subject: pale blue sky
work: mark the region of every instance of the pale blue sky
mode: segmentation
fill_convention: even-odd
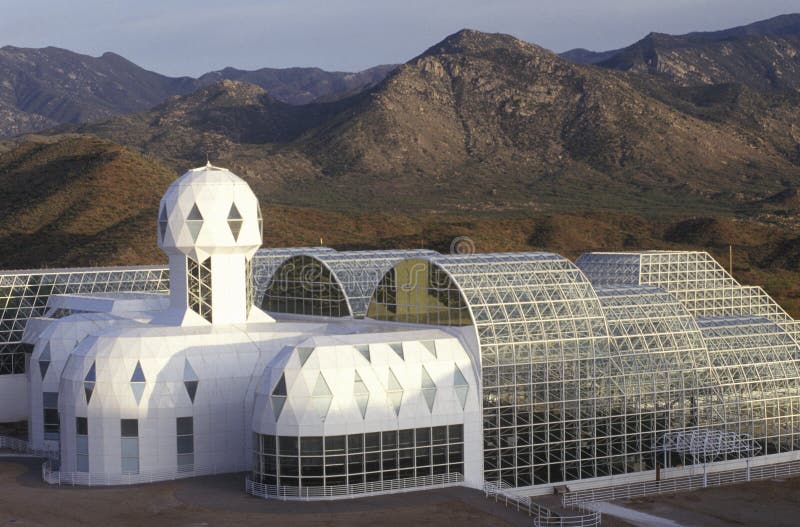
[[[375,0],[0,0],[0,44],[27,47],[57,46],[92,55],[112,50],[147,68],[169,75],[196,75],[227,66],[249,69],[262,67],[317,66],[331,70],[359,70],[373,65],[406,61],[453,32],[465,27],[492,32],[507,33],[559,52],[579,46],[600,51],[628,45],[651,31],[675,33],[726,28],[800,10],[799,0],[407,0],[387,2]]]

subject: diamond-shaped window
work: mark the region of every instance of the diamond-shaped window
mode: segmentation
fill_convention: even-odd
[[[263,240],[263,231],[264,233],[263,224],[263,220],[262,213],[260,208],[260,204],[257,203],[256,209],[257,213],[257,219],[260,236]]]
[[[131,378],[130,383],[131,389],[138,405],[140,403],[146,384],[146,380],[142,370],[141,364],[138,360]]]
[[[84,380],[84,387],[86,400],[89,405],[95,386],[96,380],[96,370],[95,363],[93,362]]]
[[[282,374],[278,382],[271,393],[271,402],[276,420],[278,419],[287,399],[287,391],[285,378],[285,374]]]
[[[203,224],[203,217],[198,208],[196,204],[194,204],[187,218],[187,226],[189,230],[193,240],[196,242]]]
[[[457,365],[455,365],[454,376],[454,388],[459,401],[463,410],[466,404],[468,391],[469,391],[469,384],[461,371]]]
[[[192,403],[194,403],[199,381],[196,373],[192,367],[188,360],[186,360],[185,363],[183,378],[185,388],[190,399]]]
[[[43,351],[40,355],[38,364],[40,369],[42,379],[43,381],[49,367],[51,361],[50,344],[51,343],[47,342]]]
[[[331,390],[322,373],[320,373],[317,379],[312,393],[313,403],[319,414],[321,421],[325,419],[329,410],[333,398]]]
[[[231,207],[227,220],[230,229],[232,234],[235,241],[238,241],[238,237],[243,223],[243,219],[238,209],[234,203]]]
[[[435,400],[437,389],[435,384],[424,365],[421,368],[421,390],[430,411],[432,411]]]
[[[166,210],[166,206],[162,206],[159,217],[158,224],[159,233],[160,239],[163,244],[168,224],[168,218]]]
[[[362,418],[365,418],[366,411],[369,399],[369,391],[359,373],[355,371],[353,394],[362,416]]]
[[[390,367],[387,385],[387,395],[390,402],[396,415],[399,416],[399,413],[402,401],[404,391],[402,386],[393,372]]]

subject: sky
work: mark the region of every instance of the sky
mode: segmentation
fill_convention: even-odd
[[[56,46],[95,56],[111,50],[148,69],[172,76],[200,74],[230,66],[248,70],[264,67],[316,66],[327,70],[356,71],[380,64],[405,62],[461,28],[507,33],[558,52],[578,47],[596,50],[614,49],[634,42],[652,31],[676,34],[699,30],[717,30],[748,23],[785,13],[800,12],[800,1],[794,0],[343,0],[0,0],[0,46],[37,47]]]

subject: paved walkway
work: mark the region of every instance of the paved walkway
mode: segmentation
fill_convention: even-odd
[[[618,505],[607,502],[591,502],[583,504],[586,508],[620,518],[638,527],[682,527],[682,525],[672,520],[641,512]]]

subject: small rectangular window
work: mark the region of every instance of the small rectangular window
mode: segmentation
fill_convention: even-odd
[[[43,392],[43,422],[44,440],[58,441],[60,438],[60,419],[58,411],[58,392]]]
[[[138,437],[138,419],[121,419],[121,437]]]
[[[177,466],[180,468],[191,468],[194,464],[193,420],[193,417],[180,417],[176,419],[177,460]]]
[[[88,421],[86,417],[76,417],[76,470],[79,472],[89,472],[88,428]]]
[[[121,437],[121,469],[124,474],[139,474],[139,450],[138,423],[138,419],[123,419],[120,421]]]
[[[451,443],[463,442],[463,425],[452,425],[448,427],[449,436],[448,441]]]
[[[88,435],[88,419],[85,417],[76,417],[76,434],[85,436]]]

